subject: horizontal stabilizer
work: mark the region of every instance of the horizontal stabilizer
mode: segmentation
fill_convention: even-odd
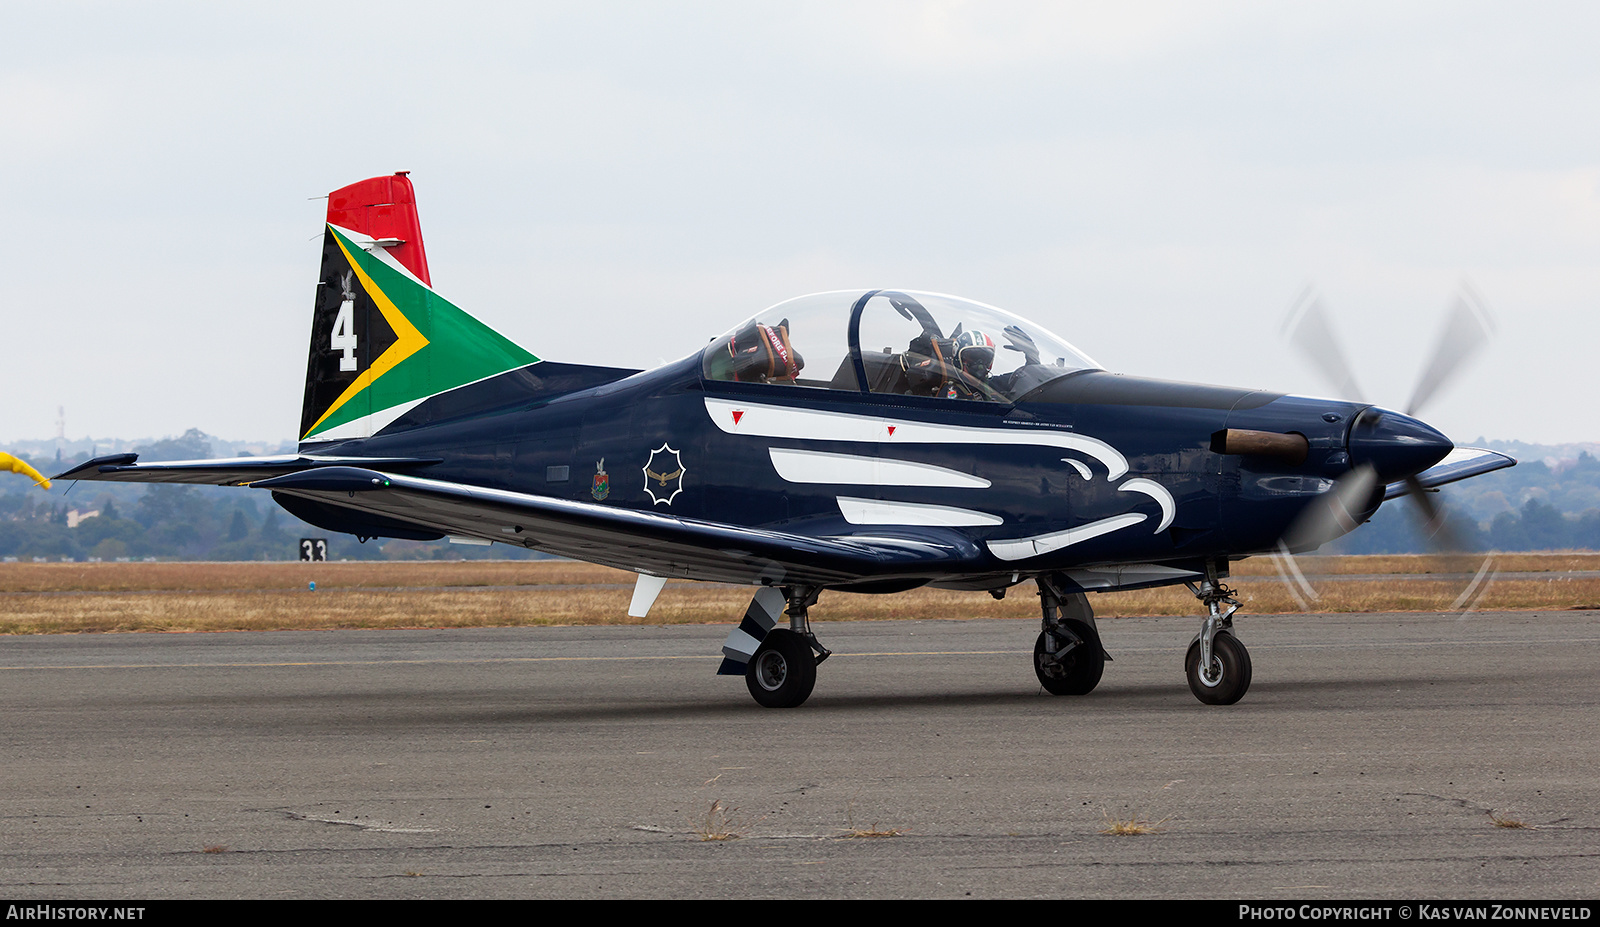
[[[921,528],[913,538],[888,535],[820,537],[746,528],[571,500],[492,489],[354,467],[336,466],[291,473],[254,483],[256,487],[360,514],[404,523],[440,534],[496,541],[660,576],[686,576],[718,582],[833,585],[869,578],[927,575],[961,571],[982,555],[976,545],[952,530]]]
[[[136,463],[138,454],[124,453],[93,458],[59,475],[56,479],[220,485],[243,485],[282,475],[320,468],[343,466],[381,467],[399,469],[429,466],[440,462],[440,458],[370,457],[343,457],[308,455],[292,455]]]
[[[1423,487],[1430,489],[1516,465],[1517,460],[1509,455],[1487,449],[1464,447],[1457,447],[1438,463],[1417,475],[1417,479]],[[1402,481],[1388,484],[1385,489],[1384,501],[1391,500],[1407,493],[1409,489],[1406,483]]]

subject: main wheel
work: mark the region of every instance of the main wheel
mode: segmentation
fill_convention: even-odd
[[[1230,705],[1240,700],[1249,688],[1252,676],[1252,664],[1247,649],[1228,631],[1220,631],[1213,639],[1211,672],[1203,676],[1200,671],[1200,640],[1193,641],[1186,655],[1185,668],[1191,690],[1202,703],[1217,705]]]
[[[791,630],[779,628],[770,631],[748,664],[746,674],[747,687],[756,701],[765,708],[790,708],[800,706],[811,695],[816,679],[816,660],[808,641]]]
[[[1101,679],[1104,667],[1104,653],[1096,631],[1087,623],[1069,619],[1060,623],[1083,641],[1063,655],[1058,656],[1047,653],[1048,632],[1041,632],[1036,642],[1034,653],[1034,663],[1039,683],[1053,695],[1084,695],[1092,691]]]

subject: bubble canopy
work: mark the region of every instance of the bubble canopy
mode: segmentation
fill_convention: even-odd
[[[992,306],[948,295],[902,290],[844,290],[806,295],[774,305],[716,338],[702,353],[702,372],[707,380],[761,383],[777,386],[921,396],[971,401],[1012,403],[1046,382],[1081,370],[1101,368],[1092,359],[1043,327]]]

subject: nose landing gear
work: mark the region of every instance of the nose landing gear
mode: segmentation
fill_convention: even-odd
[[[1191,691],[1203,703],[1215,705],[1230,705],[1240,701],[1251,684],[1252,666],[1248,651],[1232,632],[1232,617],[1240,605],[1228,587],[1209,578],[1200,584],[1188,583],[1189,588],[1207,607],[1208,614],[1199,633],[1189,647],[1185,660],[1185,669]]]

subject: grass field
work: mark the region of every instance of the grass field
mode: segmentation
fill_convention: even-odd
[[[626,624],[732,623],[751,596],[749,588],[670,582],[645,621],[626,617],[634,574],[586,564],[558,561],[233,563],[0,563],[0,634],[137,631],[185,631]],[[1301,565],[1321,595],[1311,607],[1316,612],[1430,611],[1447,609],[1465,584],[1462,579],[1426,579],[1427,573],[1475,571],[1481,561],[1454,561],[1425,557],[1301,557]],[[1493,563],[1499,574],[1477,605],[1478,610],[1600,608],[1600,579],[1573,574],[1600,570],[1600,553],[1500,554]],[[1030,618],[1038,614],[1032,584],[1023,584],[998,601],[987,594],[920,589],[889,596],[826,594],[812,612],[814,620]],[[1231,582],[1249,614],[1302,612],[1268,557],[1236,563]],[[1183,587],[1091,595],[1096,614],[1107,617],[1198,614],[1198,605]],[[1317,579],[1353,575],[1359,579]]]

